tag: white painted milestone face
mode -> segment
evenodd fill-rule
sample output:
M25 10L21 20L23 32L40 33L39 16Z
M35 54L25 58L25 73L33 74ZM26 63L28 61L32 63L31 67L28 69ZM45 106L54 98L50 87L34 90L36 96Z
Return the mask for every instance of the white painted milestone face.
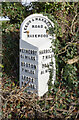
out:
M27 84L28 80L27 79L31 80L30 81L28 89L29 93L30 91L34 92L36 89L38 96L41 96L48 91L48 83L47 85L49 78L49 71L47 67L46 66L51 64L51 60L53 60L53 66L54 70L53 79L54 80L55 80L55 65L54 52L52 52L51 44L50 35L48 34L48 30L50 27L54 27L54 24L46 17L41 14L35 14L31 15L25 19L21 26L20 33L20 65L20 85L21 87L23 83L26 84ZM53 81L53 82L54 85L54 81Z

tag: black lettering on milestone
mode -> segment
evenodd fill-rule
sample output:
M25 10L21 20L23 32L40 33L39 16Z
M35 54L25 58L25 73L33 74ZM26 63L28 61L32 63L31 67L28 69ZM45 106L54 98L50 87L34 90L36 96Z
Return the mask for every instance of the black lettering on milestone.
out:
M31 20L34 21L34 19Z
M34 28L34 25L32 25L32 28Z

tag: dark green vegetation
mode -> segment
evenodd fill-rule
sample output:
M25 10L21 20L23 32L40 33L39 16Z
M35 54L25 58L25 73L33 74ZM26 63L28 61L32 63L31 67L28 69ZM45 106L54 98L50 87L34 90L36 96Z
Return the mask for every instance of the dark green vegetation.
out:
M4 97L6 94L6 98L7 100L9 96L9 99L6 104L8 105L6 107L5 103L5 99L4 102L3 111L4 115L4 119L5 119L5 115L8 119L17 120L29 118L37 119L41 118L44 119L52 119L56 120L57 119L62 120L60 119L71 120L78 120L79 116L79 105L78 101L79 93L79 86L78 88L79 82L79 63L78 65L79 59L79 52L78 31L78 14L79 16L78 9L78 3L53 3L43 3L39 2L41 3L31 3L29 6L25 7L23 6L19 3L2 3L2 12L3 16L7 16L6 15L10 18L10 22L3 23L2 27L3 35L2 34L3 40L3 52L4 58L3 56L4 66L4 71L5 71L8 77L6 77L5 78L5 72L3 78L5 84L3 84L3 89ZM33 13L41 13L48 16L51 21L53 21L55 25L54 29L50 29L49 32L51 34L55 33L56 35L56 40L52 40L52 44L54 44L55 48L56 49L53 49L55 53L56 63L56 79L55 84L53 87L51 83L52 79L51 74L52 76L52 72L50 72L50 78L48 83L49 85L49 90L47 94L40 100L37 98L30 96L31 98L27 99L27 94L21 91L22 92L18 94L19 89L17 88L16 90L15 85L17 86L19 82L18 81L19 74L18 72L19 64L18 59L19 61L19 42L20 26L22 22L28 15L32 14ZM6 93L6 87L8 88L9 94L7 97ZM10 92L14 90L17 91L10 95ZM11 80L12 81L8 81L9 76ZM29 10L30 7L32 7L32 10ZM14 98L15 96L15 100L14 102ZM13 81L14 79L15 83ZM30 113L31 117L29 115ZM31 104L28 103L30 102Z

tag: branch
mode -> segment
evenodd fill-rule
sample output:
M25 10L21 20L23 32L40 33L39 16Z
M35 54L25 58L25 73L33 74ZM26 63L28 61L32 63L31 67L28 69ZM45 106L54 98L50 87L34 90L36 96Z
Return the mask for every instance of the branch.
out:
M75 45L76 44L77 46L77 42L73 43L74 42L74 38L72 41L67 43L65 47L58 51L60 52L56 55L60 55L66 52L68 46L72 44Z
M60 55L64 53L65 53L68 46L67 44L65 47L58 51L60 52L56 55Z
M72 35L74 35L73 30L74 22L78 14L76 12L76 14L72 21L71 30Z
M75 63L79 61L79 56L75 56L73 59L69 59L67 62L67 64L71 64Z
M68 42L66 46L60 50L59 49L59 53L56 55L58 55L62 54L66 52L68 46L71 45L74 40L70 41L72 42Z

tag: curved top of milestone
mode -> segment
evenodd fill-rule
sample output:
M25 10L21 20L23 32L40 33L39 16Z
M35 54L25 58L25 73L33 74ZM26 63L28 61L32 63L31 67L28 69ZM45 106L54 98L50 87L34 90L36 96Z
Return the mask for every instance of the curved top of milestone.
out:
M48 17L46 16L41 15L43 14L33 14L29 16L23 21L22 25L21 23L20 34L20 39L24 40L25 41L29 42L29 40L45 39L48 39L50 35L47 33L49 32L47 32L50 27L54 27L54 23L50 21L52 20L48 19Z

